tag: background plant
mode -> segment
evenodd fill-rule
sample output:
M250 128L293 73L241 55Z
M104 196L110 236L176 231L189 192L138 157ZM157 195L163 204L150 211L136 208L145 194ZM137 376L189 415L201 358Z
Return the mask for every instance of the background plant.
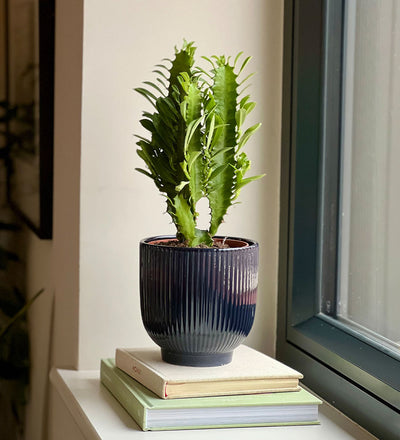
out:
M167 60L171 64L169 68L162 64L156 65L156 82L145 81L146 88L134 89L149 100L154 109L153 113L145 111L140 123L151 135L149 139L139 136L137 153L147 165L147 170L139 168L137 170L151 178L161 193L166 196L167 209L177 229L177 238L188 246L196 246L200 244L212 245L212 238L216 233L229 207L236 201L243 186L263 176L244 177L250 167L250 161L243 150L244 146L261 124L258 123L244 130L243 126L247 116L255 108L255 103L250 100L250 95L244 93L246 81L254 74L247 75L243 80L239 78L252 57L247 57L238 65L243 53L239 53L233 61L223 56L203 57L211 68L207 71L194 64L195 47L193 42L184 43L181 50L175 49L175 59ZM196 209L198 203L203 197L207 198L210 211L210 222L207 230L197 228L198 213Z
M16 121L18 109L14 107L10 107L7 101L0 101L0 108L0 436L1 440L14 440L23 438L25 414L25 406L29 397L30 364L29 337L26 312L43 290L34 295L30 300L26 301L26 296L23 292L25 283L23 249L20 235L22 231L20 223L11 210L7 202L6 191L6 170L11 164L9 158L12 148L22 148L29 136L22 137L13 133L10 129L10 122Z

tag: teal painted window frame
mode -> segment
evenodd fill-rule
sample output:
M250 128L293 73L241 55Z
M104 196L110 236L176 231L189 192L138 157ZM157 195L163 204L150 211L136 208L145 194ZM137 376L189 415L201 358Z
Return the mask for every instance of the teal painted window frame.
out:
M338 255L338 242L340 171L342 62L343 58L343 35L345 0L285 0L283 90L281 181L281 203L277 358L303 372L306 385L380 439L400 439L400 359L377 344L351 330L334 319Z

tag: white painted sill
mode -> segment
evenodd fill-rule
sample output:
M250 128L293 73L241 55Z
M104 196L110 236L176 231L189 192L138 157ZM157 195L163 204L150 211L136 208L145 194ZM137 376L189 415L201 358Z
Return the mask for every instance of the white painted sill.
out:
M348 439L367 440L377 439L328 404L324 403L320 406L320 425L281 427L262 427L196 430L186 431L165 431L143 432L117 401L99 381L99 371L82 371L51 369L50 380L55 390L57 391L85 439L90 440L133 440L146 437L155 440L176 440L189 438L190 433L190 440L221 440L226 439L233 440L246 438L246 440L297 440L305 439L312 440L344 440Z

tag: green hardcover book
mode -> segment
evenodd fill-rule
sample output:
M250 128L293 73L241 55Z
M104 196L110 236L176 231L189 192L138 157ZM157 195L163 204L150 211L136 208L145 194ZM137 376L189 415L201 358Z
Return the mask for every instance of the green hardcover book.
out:
M261 426L294 425L318 424L318 405L322 402L303 388L296 392L289 392L225 396L186 398L166 400L159 397L121 370L116 367L113 359L103 359L101 363L101 381L108 389L143 430L166 430Z

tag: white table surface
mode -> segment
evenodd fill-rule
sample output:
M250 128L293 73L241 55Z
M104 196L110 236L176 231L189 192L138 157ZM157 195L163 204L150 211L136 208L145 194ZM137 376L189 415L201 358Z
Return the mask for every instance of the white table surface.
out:
M277 440L299 440L303 439L312 440L344 440L348 439L371 440L376 438L364 430L326 403L320 404L319 413L320 425L280 427L262 427L196 430L143 432L118 402L100 382L99 377L99 371L81 371L53 369L50 374L50 381L60 396L85 438L89 440L131 440L147 438L153 440L177 440L190 438L192 440L221 440L225 439L234 440L239 439L256 440L260 439Z

